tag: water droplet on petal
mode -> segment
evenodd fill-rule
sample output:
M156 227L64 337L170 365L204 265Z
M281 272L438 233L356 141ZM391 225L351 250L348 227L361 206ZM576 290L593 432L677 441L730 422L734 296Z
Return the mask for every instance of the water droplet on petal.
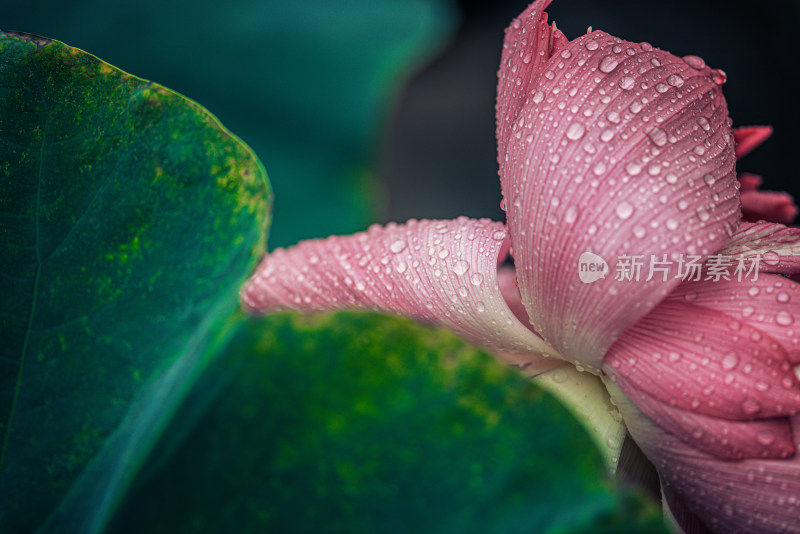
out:
M472 284L476 286L477 286L481 285L484 279L483 275L479 273L473 273L470 279Z
M584 136L585 131L585 127L580 123L574 122L567 127L566 133L566 137L571 140L577 140Z
M677 176L673 173L668 173L665 177L666 182L670 184L675 184L678 180Z
M721 365L724 370L733 370L737 366L739 361L739 357L735 353L731 352L722 357Z
M599 66L599 70L604 73L609 73L615 69L618 65L618 60L613 56L605 56L600 62Z
M616 210L616 214L619 218L624 220L630 218L634 211L634 207L630 203L626 201L622 201L617 205Z
M483 313L485 310L485 306L483 302L479 301L476 304L476 308L478 312Z
M459 260L454 263L453 272L458 275L462 275L466 273L469 268L469 263L464 260Z
M785 303L789 301L791 296L787 293L785 292L781 292L776 295L776 300L781 303Z
M607 168L606 164L604 162L600 161L595 165L593 169L593 173L597 176L601 176L602 175L606 172Z
M506 232L502 230L497 230L492 234L492 238L495 240L500 241L506 238Z
M545 94L541 91L536 91L533 95L532 99L534 103L540 103L544 100Z
M701 58L697 56L693 55L687 55L682 58L689 66L695 69L703 69L706 65L705 61Z
M675 87L681 87L684 83L685 82L683 78L683 77L678 74L671 74L667 79L667 83L672 86Z
M635 162L632 162L627 164L625 169L627 173L631 175L631 176L635 176L641 173L642 168L641 165Z
M402 240L395 240L390 246L390 251L395 254L399 253L405 249L407 245L406 241Z
M792 324L794 320L791 314L784 310L780 310L776 316L776 321L779 325L786 326Z
M563 383L567 381L568 377L567 372L562 369L558 369L553 373L552 378L554 382L559 383Z
M710 174L705 174L703 177L704 182L709 186L713 186L716 181L715 177L712 174L708 173Z
M598 49L599 45L596 40L592 39L588 39L585 45L586 49L590 51L594 51Z
M765 430L757 432L756 439L758 443L764 446L768 446L772 444L776 440L774 433L768 430Z
M633 89L635 85L635 79L629 76L625 76L619 79L618 84L621 89L625 90L629 90Z
M607 119L612 123L617 124L620 122L621 118L619 113L615 111L609 111L606 116Z
M698 218L702 221L706 221L710 218L710 214L706 208L702 206L701 206L697 208L696 212L698 216Z
M566 210L564 219L567 224L572 224L577 218L579 212L576 206L571 206Z
M663 129L656 127L649 132L648 135L651 141L657 146L661 147L667 144L667 134Z
M757 401L753 399L748 397L745 401L742 402L741 406L742 410L746 415L751 416L757 413L761 410L761 405Z

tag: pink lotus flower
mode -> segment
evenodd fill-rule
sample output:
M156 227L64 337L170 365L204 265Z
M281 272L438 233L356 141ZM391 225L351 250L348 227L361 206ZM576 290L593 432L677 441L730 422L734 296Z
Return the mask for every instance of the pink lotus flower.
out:
M403 225L374 226L360 234L309 241L269 254L242 290L242 305L256 314L282 310L319 311L360 309L399 314L447 327L532 376L546 376L566 387L574 366L600 376L620 410L632 436L659 471L668 503L682 503L708 527L718 532L800 532L800 457L796 453L800 436L800 384L794 370L800 359L800 285L782 276L800 273L800 231L777 224L743 222L735 160L770 135L767 128L732 130L721 88L726 76L692 55L681 59L645 43L630 43L596 30L571 41L547 21L548 0L538 0L507 29L499 75L497 111L498 160L508 225L487 220L409 221ZM786 220L797 211L789 196L757 191L752 178L743 176L741 204L751 215ZM646 257L657 274L648 278L614 276L603 262L636 256ZM756 277L713 277L714 266L726 258L760 267ZM698 280L686 279L686 257L706 266ZM588 256L597 268L586 280L580 276ZM516 270L500 267L511 249Z

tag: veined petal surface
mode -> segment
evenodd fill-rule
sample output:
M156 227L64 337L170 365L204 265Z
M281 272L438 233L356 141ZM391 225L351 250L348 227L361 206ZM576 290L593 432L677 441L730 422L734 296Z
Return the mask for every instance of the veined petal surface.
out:
M592 283L582 283L578 272L581 255L591 251L612 266L618 258L628 255L674 260L680 255L708 256L723 245L739 220L739 200L735 172L734 141L727 109L721 90L722 76L694 56L682 59L644 43L630 43L596 30L567 43L547 23L543 9L550 3L539 1L514 22L507 33L498 87L497 123L500 175L522 298L536 330L568 360L597 371L607 350L621 333L652 309L680 282L675 263L666 270L666 279L618 280L609 275Z
M241 292L242 303L250 312L263 313L290 310L313 312L340 310L365 310L403 315L421 321L449 328L469 341L499 355L508 363L525 368L528 373L536 374L563 363L546 343L515 317L505 300L499 286L497 271L498 258L507 237L504 224L485 220L462 218L447 221L411 220L402 225L372 226L368 231L348 236L306 241L288 249L277 249L266 257Z

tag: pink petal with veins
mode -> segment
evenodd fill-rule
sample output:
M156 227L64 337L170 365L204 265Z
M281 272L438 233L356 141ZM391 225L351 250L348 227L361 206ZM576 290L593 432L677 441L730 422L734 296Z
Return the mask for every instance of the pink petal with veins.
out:
M510 266L502 266L498 268L498 284L501 292L509 308L521 323L531 329L530 321L521 298L518 287L516 283L516 273L514 268Z
M753 191L757 190L761 185L763 180L761 176L749 173L740 173L736 176L740 183L740 192Z
M758 280L738 281L734 279L729 281L722 280L715 282L685 282L668 299L676 301L691 302L692 305L724 313L731 318L728 328L735 331L740 323L746 323L781 344L792 364L800 363L800 285L784 277L772 274L760 274Z
M739 461L723 460L688 445L656 424L633 404L618 387L608 383L608 390L627 423L629 431L639 446L660 472L663 483L680 496L684 504L714 532L729 534L750 533L800 533L800 454L790 459L747 459ZM797 438L800 434L800 415L789 419L795 439L795 447L799 446ZM778 439L775 435L765 432L755 438L765 443Z
M553 0L538 0L532 4L520 15L512 23L506 30L501 59L501 65L498 73L499 81L497 93L496 112L497 117L518 116L544 66L552 56L561 52L570 42L554 25L548 26L546 9ZM500 154L504 152L507 139L511 134L509 130L511 123L498 121L497 126L497 137Z
M749 127L738 127L733 130L736 143L736 155L737 159L744 157L770 137L773 131L770 126L753 126Z
M728 242L719 250L717 254L734 258L743 257L749 261L758 258L759 271L763 273L773 273L790 275L800 273L800 229L779 224L764 222L755 223L749 222L742 222Z
M618 385L627 392L635 388L670 406L708 416L742 421L792 415L800 411L800 384L785 350L776 340L744 322L735 321L726 314L712 309L667 299L620 337L608 353L604 367L607 374L617 379Z
M698 414L692 411L670 406L656 399L629 383L624 376L614 374L613 379L640 410L663 428L694 448L724 459L763 458L787 458L793 456L796 451L788 419L784 418L749 421L736 421ZM773 439L766 441L757 439L761 435L771 435Z
M553 350L514 316L505 301L498 285L497 261L507 235L503 223L463 218L447 221L411 220L403 225L372 226L368 231L350 236L306 241L288 249L277 249L265 257L254 274L241 290L241 299L245 309L257 313L291 310L306 312L321 312L337 310L366 310L403 315L423 322L446 327L473 343L503 356L509 364L525 367L530 375L561 365L562 361L540 356Z
M500 174L521 294L536 330L568 359L596 370L614 340L649 311L680 282L671 276L668 281L617 282L612 275L588 285L578 278L578 258L587 251L600 255L611 265L619 255L684 254L707 256L723 245L733 231L739 217L733 137L718 76L701 62L681 59L644 43L630 43L596 30L566 44L547 24L543 10L549 2L537 2L515 21L506 36L498 86L497 125Z
M791 223L797 215L798 209L792 196L785 192L763 191L745 191L740 194L742 206L742 214L744 219L750 221L766 221L784 223Z

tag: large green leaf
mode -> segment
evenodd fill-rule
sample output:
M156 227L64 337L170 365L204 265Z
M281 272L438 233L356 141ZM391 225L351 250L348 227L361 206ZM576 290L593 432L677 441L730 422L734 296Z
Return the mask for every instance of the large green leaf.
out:
M372 174L374 153L380 138L380 127L386 121L391 100L404 78L451 35L455 19L452 0L169 0L85 0L71 3L58 0L0 2L0 24L3 28L44 34L90 51L124 69L158 81L205 105L251 146L267 166L277 196L270 243L281 247L303 238L349 233L361 230L374 221L382 205L376 197L378 186Z
M252 152L200 106L159 85L126 74L88 54L60 43L22 34L0 33L0 295L0 337L2 344L0 368L0 532L31 532L40 528L84 533L100 528L192 377L224 336L223 322L236 305L236 289L261 253L269 209L266 173Z
M404 320L368 314L344 314L320 317L274 316L246 323L175 419L186 426L166 436L152 457L153 465L112 524L111 532L228 532L389 533L662 532L660 515L654 507L612 488L602 459L584 430L560 403L522 377L444 331L426 328ZM174 438L196 422L176 450Z

